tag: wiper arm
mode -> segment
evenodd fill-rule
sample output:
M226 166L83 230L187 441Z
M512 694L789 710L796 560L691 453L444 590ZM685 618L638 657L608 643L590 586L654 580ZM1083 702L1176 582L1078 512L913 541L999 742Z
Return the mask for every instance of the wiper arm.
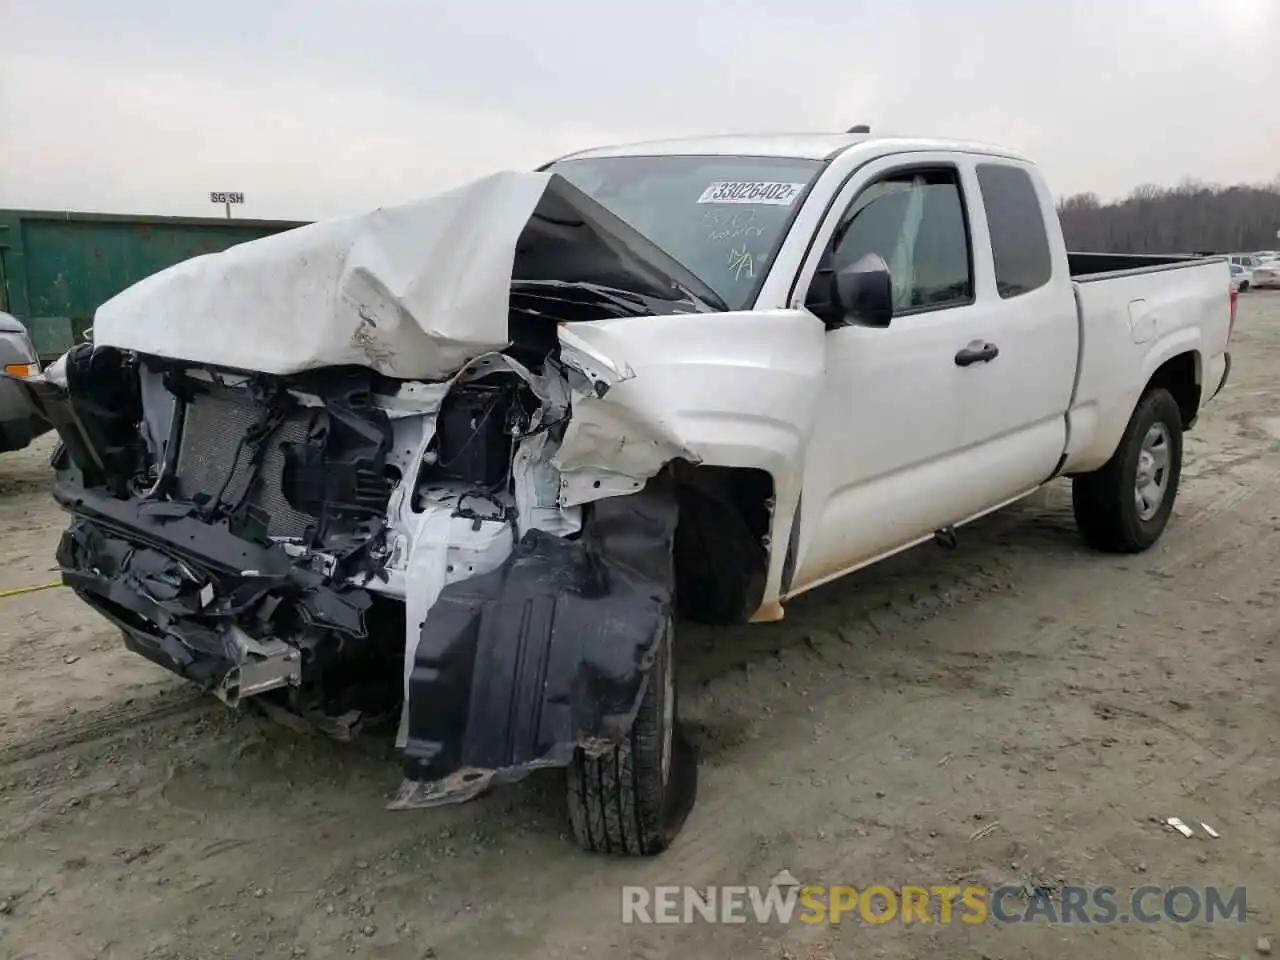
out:
M706 294L699 294L678 281L674 281L674 286L698 308L700 312L729 312L730 307L721 297L708 287L707 291L714 297L710 300Z
M648 302L644 297L631 291L593 283L585 282L554 280L518 280L511 283L514 292L535 292L545 290L569 291L586 293L598 301L605 302L633 313L637 311L644 313L652 312Z

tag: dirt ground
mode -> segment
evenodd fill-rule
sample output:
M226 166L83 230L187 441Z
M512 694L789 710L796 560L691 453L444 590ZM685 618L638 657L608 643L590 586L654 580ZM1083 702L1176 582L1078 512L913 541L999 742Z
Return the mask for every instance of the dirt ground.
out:
M401 778L392 745L372 738L348 746L307 738L195 696L159 669L125 652L110 628L62 588L0 598L0 956L7 958L427 958L644 958L1011 957L1222 958L1251 957L1276 920L1280 817L1278 600L1280 525L1280 293L1242 296L1231 382L1188 439L1184 483L1170 531L1150 554L1120 559L1089 553L1075 535L1065 484L960 532L960 550L919 549L797 600L780 624L680 635L682 706L702 758L698 804L673 849L653 861L616 861L579 854L566 835L561 776L550 773L461 808L392 814L382 807ZM1140 884L1248 887L1246 922L1100 926L964 925L625 926L620 922L622 884L765 884L783 868L808 884L1115 885L1121 898ZM47 496L49 440L0 460L0 590L48 582L61 517ZM1152 820L1172 815L1213 824L1222 837L1185 839Z

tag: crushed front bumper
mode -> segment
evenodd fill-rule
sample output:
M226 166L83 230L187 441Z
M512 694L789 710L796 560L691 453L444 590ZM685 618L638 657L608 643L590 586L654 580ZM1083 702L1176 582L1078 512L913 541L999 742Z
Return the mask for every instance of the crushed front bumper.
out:
M191 506L140 500L122 501L63 482L55 485L54 498L75 517L58 546L57 558L65 581L79 596L121 629L129 649L230 701L275 687L302 683L302 650L274 639L302 627L329 631L355 639L366 635L365 615L373 598L358 586L328 584L323 576L302 567L278 545L257 543L234 534L224 525L209 525L191 515Z

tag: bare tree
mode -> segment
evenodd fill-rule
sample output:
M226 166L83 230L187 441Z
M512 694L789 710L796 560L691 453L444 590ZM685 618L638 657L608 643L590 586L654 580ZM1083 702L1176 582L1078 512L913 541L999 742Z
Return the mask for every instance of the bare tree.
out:
M1121 253L1230 252L1275 248L1280 224L1280 175L1271 184L1227 186L1208 184L1189 178L1172 188L1147 183L1135 188L1126 199L1103 204L1095 193L1083 193L1061 199L1057 207L1068 246L1072 250Z

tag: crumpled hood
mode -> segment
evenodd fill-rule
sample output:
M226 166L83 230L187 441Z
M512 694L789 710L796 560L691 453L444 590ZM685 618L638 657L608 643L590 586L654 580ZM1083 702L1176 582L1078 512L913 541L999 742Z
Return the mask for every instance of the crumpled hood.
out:
M556 173L501 172L420 201L303 227L181 262L132 286L97 308L93 328L94 343L193 362L284 375L325 366L358 364L395 378L433 380L447 377L476 355L508 346L508 306L512 279L592 282L671 299L675 290L706 306L725 309L716 294L663 251Z

